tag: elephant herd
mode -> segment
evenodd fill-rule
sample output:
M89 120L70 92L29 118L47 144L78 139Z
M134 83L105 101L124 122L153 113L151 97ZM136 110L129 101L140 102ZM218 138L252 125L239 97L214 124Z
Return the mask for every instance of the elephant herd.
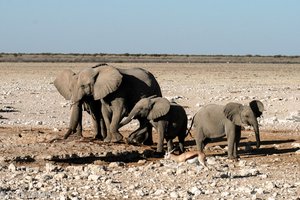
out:
M91 116L95 132L95 138L108 142L120 142L124 140L118 129L127 124L133 119L139 120L139 127L128 136L127 143L153 145L152 132L152 126L158 132L157 151L159 153L163 152L163 146L164 138L167 142L167 149L169 153L173 148L173 139L178 137L180 153L184 152L184 139L194 126L195 139L198 151L203 152L204 146L212 139L227 136L228 146L228 156L231 160L237 158L237 149L241 135L241 128L243 124L253 126L256 137L257 145L258 149L260 145L260 139L257 118L260 117L264 109L263 104L257 100L253 100L249 105L245 105L231 102L224 106L213 104L207 105L202 108L194 115L190 129L187 130L188 119L185 111L183 107L162 97L162 93L159 85L153 74L146 70L141 68L120 69L106 64L100 64L93 67L86 68L77 73L67 69L58 74L54 82L54 84L60 94L67 100L71 100L71 116L68 130L64 136L65 140L70 134L74 134L82 135L82 112L87 111Z

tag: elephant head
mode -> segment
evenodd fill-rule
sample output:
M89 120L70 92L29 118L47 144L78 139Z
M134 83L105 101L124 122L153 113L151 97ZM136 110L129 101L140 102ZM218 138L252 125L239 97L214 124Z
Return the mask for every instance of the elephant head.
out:
M98 66L90 68L87 68L81 71L78 75L77 83L76 83L74 92L73 92L71 100L74 103L79 101L85 97L86 96L93 96L94 100L98 100L103 98L109 94L117 90L120 85L122 81L122 75L116 68L109 66L102 66L101 64L101 67Z
M263 103L257 100L256 100L249 102L249 106L240 104L238 103L230 103L226 104L224 109L224 113L227 119L229 119L233 123L238 126L242 126L243 124L250 125L254 128L257 144L257 148L261 147L260 146L260 138L257 117L260 117L264 109Z
M62 96L67 100L71 100L72 97L75 90L78 79L78 75L76 74L71 70L70 69L66 69L58 75L54 81L54 85ZM71 111L70 126L68 131L63 138L67 138L70 134L76 130L78 124L81 119L82 115L82 105L79 101L74 104L72 104Z
M132 119L140 117L141 118L146 118L149 120L154 120L165 115L169 112L170 108L170 103L166 98L149 96L151 97L143 98L137 102L129 114L127 118L120 123L120 127L121 127L129 123Z

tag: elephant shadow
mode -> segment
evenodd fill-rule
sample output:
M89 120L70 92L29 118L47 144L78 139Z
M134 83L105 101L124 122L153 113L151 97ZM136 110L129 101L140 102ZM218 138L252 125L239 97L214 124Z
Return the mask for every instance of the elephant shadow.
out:
M11 106L4 106L4 107L0 109L0 113L9 113L16 112L20 112L20 111ZM5 117L1 115L0 115L0 119L9 119Z
M296 140L292 139L288 139L284 140L267 140L261 141L261 146L258 150L255 146L257 142L247 142L241 141L239 147L242 147L240 150L239 151L240 155L245 155L252 156L250 155L257 156L264 156L269 155L280 154L293 153L300 149L292 147L288 148L285 147L289 147L285 145L283 148L277 148L276 145L282 144L286 144L296 142ZM219 145L223 150L227 145L227 141L226 137L224 138L220 138L213 141L209 143L210 148L211 147ZM218 152L211 151L208 155L215 156L226 156L227 152L222 153ZM186 144L187 147L195 147L195 143L194 139L190 139L192 140L187 140L185 144ZM244 148L242 148L250 144L252 148L252 150L247 152ZM248 138L242 136L241 140L246 139Z
M95 155L91 154L88 156L79 156L75 154L73 154L67 158L62 158L54 157L49 161L52 161L58 163L79 164L90 164L98 162L109 163L115 162L122 163L136 163L140 160L144 160L147 158L151 158L152 156L155 152L155 150L152 150L148 149L150 150L145 150L141 153L137 151L126 151L114 154L114 153L109 152L102 155L99 155L95 154Z
M277 148L276 145L283 144L292 143L297 141L293 139L288 139L286 140L269 140L261 141L261 145L265 145L267 147L262 147L258 149L257 148L253 148L251 152L245 151L246 150L241 150L241 153L245 155L253 155L262 156L278 154L282 154L293 153L300 149L295 147L286 148L286 146L282 148ZM246 145L246 143L242 143L239 145L244 146ZM251 146L255 146L255 142L251 143Z

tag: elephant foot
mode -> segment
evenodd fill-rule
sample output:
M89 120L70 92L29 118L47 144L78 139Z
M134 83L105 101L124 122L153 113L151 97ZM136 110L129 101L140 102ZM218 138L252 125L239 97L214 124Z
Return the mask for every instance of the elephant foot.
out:
M101 140L101 141L104 140L103 136L101 134L97 134L94 139Z
M109 137L107 136L103 141L107 143L110 143L111 141L111 137Z
M111 141L111 142L115 143L123 141L123 136L119 133L114 133L114 137Z
M238 162L239 156L233 157L235 156L230 156L229 155L228 160L236 162L237 160Z

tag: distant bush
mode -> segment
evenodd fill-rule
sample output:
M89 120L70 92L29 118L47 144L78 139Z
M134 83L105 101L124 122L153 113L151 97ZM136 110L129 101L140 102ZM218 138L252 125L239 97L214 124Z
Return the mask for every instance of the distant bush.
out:
M274 58L280 58L284 56L281 55L274 55Z

